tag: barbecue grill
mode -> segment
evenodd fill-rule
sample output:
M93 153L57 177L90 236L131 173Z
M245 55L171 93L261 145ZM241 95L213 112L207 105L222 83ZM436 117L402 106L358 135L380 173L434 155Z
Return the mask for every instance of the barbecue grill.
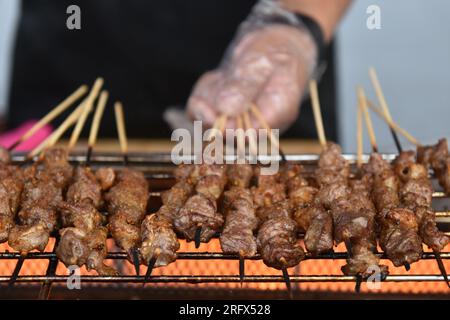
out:
M203 271L190 274L165 274L164 270L170 266L161 268L151 276L145 288L141 288L144 281L144 275L137 276L130 272L126 272L119 276L100 276L89 273L80 276L81 283L91 288L97 286L106 287L110 286L132 288L141 292L149 291L151 297L158 297L157 290L166 290L170 286L185 285L192 290L192 284L197 285L194 290L209 290L208 297L213 298L219 296L219 289L230 290L230 284L234 284L231 288L238 290L253 292L253 297L272 297L283 290L285 279L280 271L268 268L259 268L257 274L246 274L242 280L237 273L225 274L202 268L201 264L213 261L225 264L232 262L237 265L238 256L224 254L220 252L206 252L201 248L197 250L186 244L178 253L178 261L198 261L197 270ZM9 287L11 291L1 290L6 297L19 297L47 299L52 297L51 287L59 288L58 292L64 292L62 284L66 283L70 275L57 272L58 260L55 253L47 247L46 252L32 252L22 258L18 252L0 251L0 285ZM174 167L169 154L129 154L128 165L143 171L150 184L151 189L149 211L154 212L161 204L159 197L161 191L169 188L175 182L172 173ZM355 277L338 274L308 274L302 267L303 261L299 266L289 271L294 297L301 297L306 284L313 283L355 283ZM448 295L450 291L444 283L444 277L434 268L420 268L429 272L413 273L414 265L410 273L402 274L390 274L383 283L395 283L399 284L423 282L430 283L441 283L441 295ZM443 192L435 192L432 197L440 230L450 233L450 212L448 208L450 201ZM119 154L93 154L89 163L94 169L101 166L123 167L123 156ZM303 155L286 155L286 160L302 164L308 172L312 173L317 163L318 155L307 154ZM319 264L324 261L344 260L348 257L346 252L338 252L313 256L307 254L306 261L312 261ZM111 250L106 257L115 264L120 263L128 265L126 252ZM45 266L39 273L24 267L29 261L45 261ZM271 296L270 290L258 295L258 287L250 284L276 284ZM85 155L71 155L70 160L74 165L85 163ZM12 159L15 164L22 165L26 164L25 155L17 154ZM450 272L448 261L450 257L449 247L447 245L446 252L441 252L441 256ZM429 262L435 259L433 252L424 252L422 260ZM14 268L7 273L2 266L7 261L14 261ZM172 292L172 297L186 297L181 290ZM355 155L344 155L353 165L356 160ZM260 260L259 255L246 259L249 263ZM85 298L86 290L73 293ZM394 159L395 155L387 154L383 156L389 160ZM23 290L24 286L36 289L35 291ZM405 292L401 290L390 289L389 292ZM422 293L435 294L436 290ZM244 283L244 288L240 288L239 283ZM363 159L368 160L369 155L365 155ZM390 264L390 271L396 270ZM383 252L378 254L384 259ZM212 290L216 286L216 291Z

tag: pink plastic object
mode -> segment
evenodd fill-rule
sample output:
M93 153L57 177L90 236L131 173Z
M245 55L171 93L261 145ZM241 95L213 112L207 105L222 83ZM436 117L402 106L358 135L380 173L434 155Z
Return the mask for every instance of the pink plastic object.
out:
M8 131L0 135L0 145L3 147L8 148L14 144L18 139L30 129L31 129L33 125L37 123L37 120L29 120L24 123L18 127L14 129ZM51 134L53 130L50 125L46 125L39 130L31 137L27 140L22 143L13 150L15 151L27 151L31 150L37 146L43 141Z

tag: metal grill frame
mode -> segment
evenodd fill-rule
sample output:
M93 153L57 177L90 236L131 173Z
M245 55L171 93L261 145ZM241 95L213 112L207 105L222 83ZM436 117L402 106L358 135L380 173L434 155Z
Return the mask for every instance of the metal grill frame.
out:
M12 276L0 276L0 284L29 283L42 283L39 298L44 299L49 297L52 284L66 282L70 276L55 275L58 262L54 249L52 252L31 252L22 258L18 252L0 252L0 260L16 260L16 266ZM185 283L189 284L210 283L265 283L269 282L278 283L286 282L280 271L280 276L272 275L248 275L241 279L239 275L195 275L151 276L146 283ZM169 180L173 179L172 170L176 167L172 164L170 154L164 153L131 153L128 157L128 166L145 172L146 177L152 185L155 181ZM92 283L145 283L145 277L125 275L113 276L81 275L81 282ZM314 282L355 282L358 277L341 275L290 275L290 281L295 283ZM239 260L239 256L213 252L178 252L177 259L184 260ZM15 282L11 283L14 273L19 274L22 265L25 260L34 260L36 259L44 259L49 261L46 273L42 275L27 275L17 276ZM445 281L444 276L437 274L407 275L388 275L384 282L434 282ZM123 167L123 156L119 154L106 153L92 155L90 165L94 168L101 166L111 166L115 168ZM286 155L286 160L313 167L317 164L318 154L298 154L296 155ZM349 258L345 251L314 256L307 253L305 260L340 260ZM128 255L124 252L108 252L107 259L118 260L126 260ZM73 165L83 165L87 156L74 154L69 159ZM13 163L20 165L27 165L25 154L15 154L12 158ZM436 213L437 219L450 218L450 211L440 211ZM356 155L352 154L343 155L353 166L356 162ZM422 258L428 260L435 259L433 252L424 252ZM433 198L448 198L443 192L438 191L433 193ZM441 259L450 259L450 252L441 252ZM384 154L383 158L391 160L395 159L396 154ZM160 192L154 191L149 193L151 197L159 197ZM246 260L259 260L262 258L258 254ZM383 253L378 253L381 259L387 259ZM371 155L364 155L363 160L367 161Z

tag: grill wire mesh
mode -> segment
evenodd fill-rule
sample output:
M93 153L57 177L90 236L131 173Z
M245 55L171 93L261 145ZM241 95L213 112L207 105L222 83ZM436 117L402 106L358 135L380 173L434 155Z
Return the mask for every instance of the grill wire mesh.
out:
M245 276L242 282L239 276L238 257L221 253L217 236L209 243L201 245L199 249L195 249L194 244L180 239L181 246L176 262L166 267L155 269L145 288L157 289L162 288L189 288L214 290L218 289L285 290L285 280L280 271L266 267L258 255L245 261ZM39 287L39 299L49 298L52 287L65 288L72 278L68 270L57 258L54 252L55 241L53 237L44 252L32 252L22 259L19 253L15 252L5 244L0 245L0 284L20 289L34 285ZM309 255L299 266L289 269L290 279L294 291L335 291L348 292L354 290L356 277L342 275L340 268L345 262L347 255L344 245L338 245L334 253L315 256ZM363 284L361 292L401 293L414 294L420 293L448 295L449 290L436 264L434 254L424 247L422 260L412 265L410 272L395 267L387 260L382 261L389 266L390 273L379 289L371 289ZM140 276L135 275L133 266L128 262L126 254L116 247L112 239L108 239L108 254L106 263L113 266L119 271L120 275L111 277L99 276L93 271L88 272L84 267L80 269L80 282L84 288L100 287L131 288L143 287L146 266L141 266ZM171 173L174 167L168 154L131 154L129 158L129 166L144 172L149 181L151 190L149 212L155 212L161 204L159 197L160 192L170 187L174 181ZM450 212L448 207L450 200L442 191L436 191L433 195L433 202L439 227L448 234L450 230ZM122 156L113 154L92 155L90 165L94 168L102 166L122 167ZM317 160L317 155L288 155L287 160L302 164L308 172L314 170ZM448 245L441 254L445 267L450 271L450 249ZM75 165L84 163L84 156L71 156L71 162ZM12 160L19 165L25 165L23 155L15 155ZM356 162L354 155L344 155L352 163ZM18 276L14 283L10 282L15 272ZM395 155L383 155L387 159L393 159ZM381 258L385 258L382 252L378 252Z

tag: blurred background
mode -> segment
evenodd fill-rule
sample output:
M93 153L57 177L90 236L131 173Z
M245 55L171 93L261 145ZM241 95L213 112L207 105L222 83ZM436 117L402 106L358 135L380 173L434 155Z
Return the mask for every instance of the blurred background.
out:
M368 66L375 66L394 118L403 127L408 130L422 142L426 143L435 141L440 136L450 137L450 127L447 123L450 118L450 44L448 16L450 12L450 2L445 0L407 0L385 1L355 0L337 33L334 47L336 96L335 103L336 115L330 113L331 117L337 117L337 138L346 152L355 152L355 126L356 120L355 113L356 99L355 88L358 83L365 87L371 99L376 100L368 76ZM0 0L0 114L4 117L8 109L8 97L10 86L13 46L20 9L20 0ZM379 141L379 147L382 152L395 151L390 135L384 124L376 119L375 126ZM366 10L369 5L378 5L381 9L381 30L369 30L366 26L367 15ZM366 151L370 150L366 142Z

